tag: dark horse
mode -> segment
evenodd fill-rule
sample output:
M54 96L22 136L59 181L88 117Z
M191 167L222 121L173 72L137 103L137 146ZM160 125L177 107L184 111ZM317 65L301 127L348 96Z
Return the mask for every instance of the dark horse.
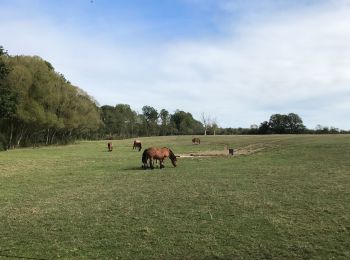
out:
M198 138L193 138L192 141L193 144L200 144L200 139Z
M113 149L113 145L112 142L108 142L108 146L107 144L108 148L108 150L110 153Z
M142 147L141 141L137 140L134 140L133 147L133 149L137 149L138 147L139 151L143 148Z
M153 160L158 160L160 164L160 169L165 167L164 166L164 159L168 157L171 161L174 167L176 167L177 159L175 155L170 149L165 147L161 148L150 147L152 148L147 148L143 153L142 158L143 168L147 170L148 164L147 162L149 162L149 166L152 170L154 168L153 164Z

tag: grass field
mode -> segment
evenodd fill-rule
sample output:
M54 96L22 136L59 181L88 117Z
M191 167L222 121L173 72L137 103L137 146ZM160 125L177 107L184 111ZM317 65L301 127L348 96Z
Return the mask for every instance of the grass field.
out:
M263 149L249 155L212 157L179 158L178 167L173 168L167 159L165 169L141 170L141 153L132 149L132 140L113 141L114 152L107 152L107 141L86 142L65 146L19 149L0 153L0 258L57 259L258 259L350 259L350 135L310 136L215 136L201 137L202 145L192 145L191 136L142 138L143 146L168 146L177 154L216 151L222 151L225 145L235 148L259 147Z

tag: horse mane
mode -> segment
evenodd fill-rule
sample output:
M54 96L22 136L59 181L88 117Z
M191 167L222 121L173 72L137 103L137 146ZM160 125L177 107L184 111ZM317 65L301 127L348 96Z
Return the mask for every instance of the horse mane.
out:
M169 151L169 158L172 160L176 160L176 156L175 155L172 151L171 149L167 148Z

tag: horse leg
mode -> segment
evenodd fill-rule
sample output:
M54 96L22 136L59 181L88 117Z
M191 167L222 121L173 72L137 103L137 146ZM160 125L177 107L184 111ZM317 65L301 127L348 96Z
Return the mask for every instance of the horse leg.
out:
M152 158L149 159L150 167L152 169L154 169L153 162L152 163Z
M163 159L161 159L160 162L160 169L164 168L165 167L163 161Z
M143 162L142 167L142 168L146 170L147 168L147 159L146 162Z

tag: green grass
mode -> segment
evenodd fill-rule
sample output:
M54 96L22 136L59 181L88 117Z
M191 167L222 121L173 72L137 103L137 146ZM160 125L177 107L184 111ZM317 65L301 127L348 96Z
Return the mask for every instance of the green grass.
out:
M201 137L202 145L191 145L191 137L170 137L142 138L144 148L150 146L168 146L176 153L201 152L224 149L224 145L236 148L244 147L252 144L265 147L262 151L248 156L201 158L179 158L178 167L174 168L166 160L165 169L141 170L141 152L132 151L132 140L113 141L114 152L107 152L107 142L81 142L75 145L12 150L0 153L0 258L13 259L20 257L46 259L226 259L350 259L350 135L312 136L215 136Z

